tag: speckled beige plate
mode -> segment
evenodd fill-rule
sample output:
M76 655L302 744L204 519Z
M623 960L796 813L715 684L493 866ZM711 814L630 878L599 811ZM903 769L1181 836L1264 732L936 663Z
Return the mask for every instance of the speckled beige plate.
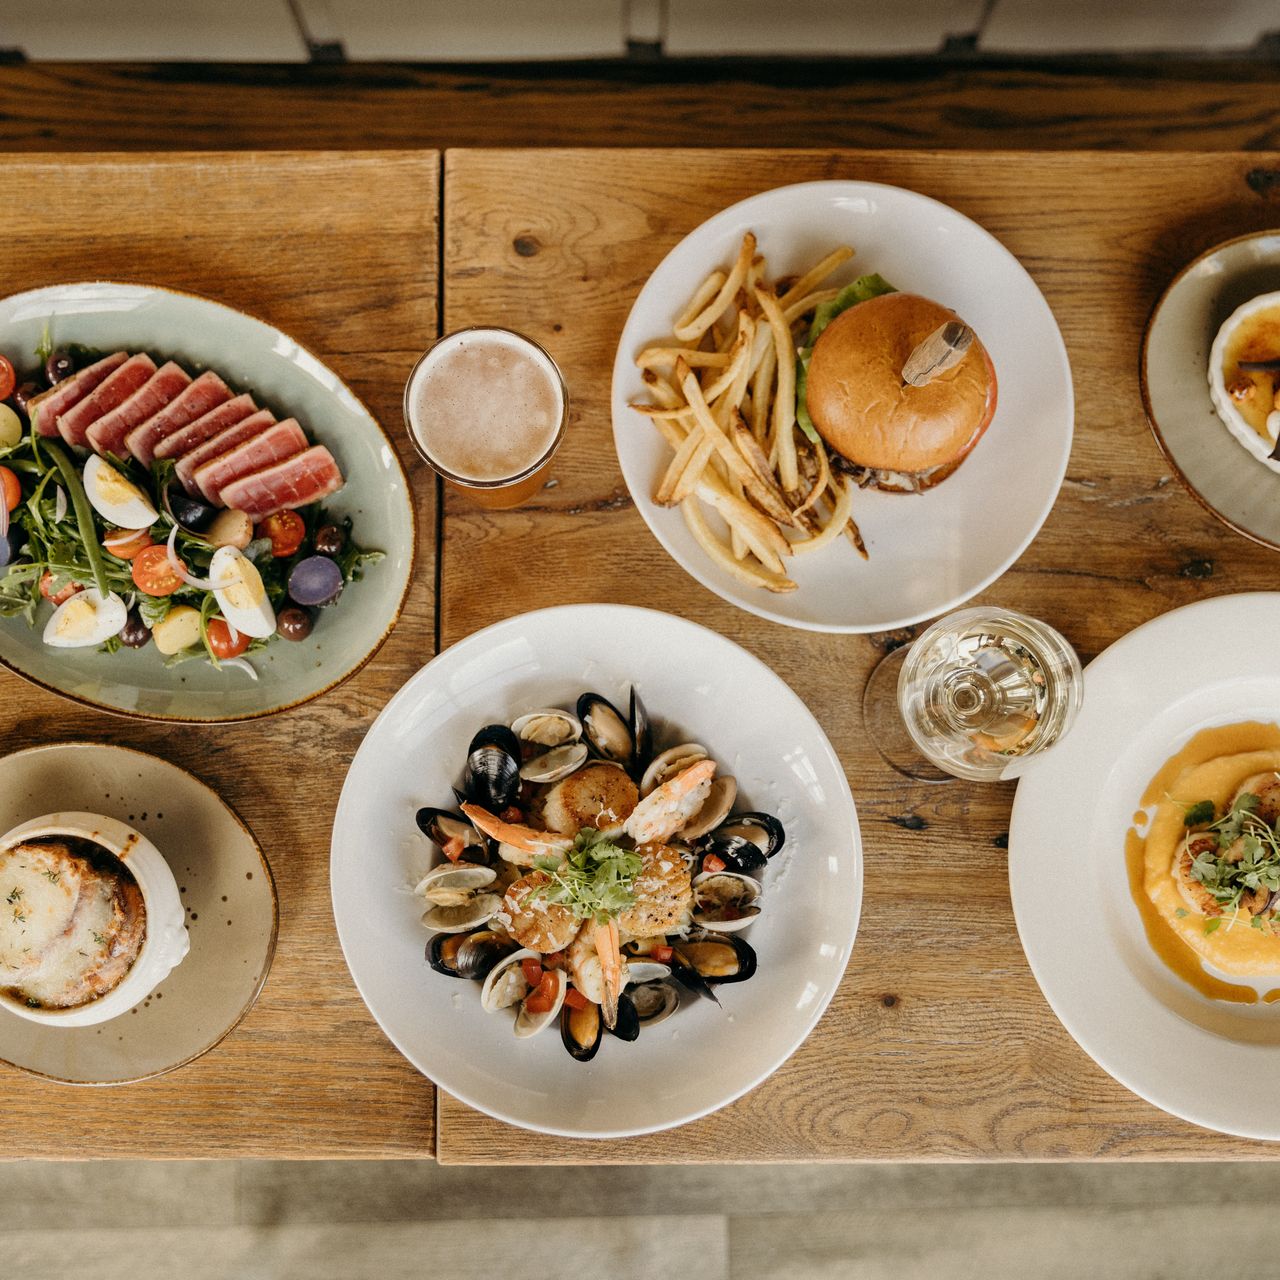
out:
M186 910L192 948L186 958L139 1006L106 1023L80 1028L53 1027L31 1022L0 1008L0 1061L58 1082L114 1085L170 1072L215 1047L247 1013L262 987L271 964L279 919L272 873L255 838L231 808L193 775L156 757L122 747L68 742L13 753L0 762L5 785L0 790L0 832L41 814L68 809L102 813L135 826L164 854L177 880Z
M1143 341L1140 373L1145 410L1157 442L1179 478L1197 500L1237 533L1280 551L1280 476L1251 456L1232 436L1217 414L1210 398L1208 371L1210 349L1220 326L1241 304L1258 295L1280 289L1280 229L1241 236L1211 248L1185 267L1172 281L1152 312Z

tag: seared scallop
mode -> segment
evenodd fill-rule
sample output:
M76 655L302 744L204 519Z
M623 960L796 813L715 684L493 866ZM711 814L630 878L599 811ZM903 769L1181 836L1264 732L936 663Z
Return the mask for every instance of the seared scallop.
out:
M680 930L688 924L693 902L693 893L689 869L680 851L672 846L660 843L649 843L638 847L636 851L642 858L642 869L633 884L634 905L618 917L618 925L622 933L631 938L656 937Z
M542 818L547 829L561 834L573 836L586 826L601 830L617 829L631 814L640 800L636 785L623 769L611 763L597 762L588 765L556 783L546 794L542 803Z

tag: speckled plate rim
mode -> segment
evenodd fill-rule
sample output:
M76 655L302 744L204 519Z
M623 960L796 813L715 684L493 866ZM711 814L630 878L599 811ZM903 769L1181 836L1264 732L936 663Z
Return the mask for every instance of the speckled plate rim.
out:
M1176 460L1165 440L1151 401L1148 372L1148 359L1153 326L1173 293L1190 273L1206 261L1232 246L1263 238L1280 236L1280 227L1237 235L1207 248L1180 269L1169 282L1150 311L1144 329L1139 354L1139 383L1145 418L1162 456L1189 495L1206 511L1235 533L1257 544L1280 552L1280 542L1271 540L1242 527L1206 499ZM1205 401L1213 408L1206 386Z
M245 1004L221 1033L206 1045L177 1062L158 1070L123 1079L107 1081L72 1080L13 1062L0 1054L0 1065L43 1080L78 1088L107 1089L158 1078L178 1070L215 1049L238 1027L257 1002L273 965L279 930L279 898L275 878L262 846L250 827L231 804L193 773L179 765L148 752L116 744L74 739L20 749L0 757L0 767L13 758L81 748L89 748L135 756L171 769L183 776L183 780L208 793L241 829L256 852L270 893L272 922L261 974Z
M233 306L208 295L141 280L112 279L65 279L0 297L0 304L56 288L83 286L115 286L146 289L194 300L237 314L280 334L328 372L368 418L380 435L404 485L409 523L409 557L404 585L391 617L378 639L358 663L323 687L303 697L262 709L234 715L186 716L121 708L64 690L21 669L0 654L0 666L30 684L79 705L129 719L146 722L201 725L250 722L302 706L329 693L359 673L379 652L400 620L416 574L418 532L412 485L390 434L367 405L333 369L328 363L291 335L257 313Z

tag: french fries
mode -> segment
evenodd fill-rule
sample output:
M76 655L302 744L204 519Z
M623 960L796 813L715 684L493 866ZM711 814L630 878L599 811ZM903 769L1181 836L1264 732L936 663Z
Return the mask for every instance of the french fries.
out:
M770 284L766 259L758 254L755 235L746 233L731 268L712 271L695 290L673 326L672 337L646 347L636 358L651 400L630 406L648 418L670 446L672 456L654 491L655 503L680 509L689 532L715 564L740 582L777 593L793 592L798 585L787 571L788 561L845 537L864 559L867 553L852 513L856 486L850 478L832 470L824 445L808 440L796 422L797 351L816 308L835 297L837 290L823 284L855 251L841 245L792 281ZM712 512L722 534L708 521Z

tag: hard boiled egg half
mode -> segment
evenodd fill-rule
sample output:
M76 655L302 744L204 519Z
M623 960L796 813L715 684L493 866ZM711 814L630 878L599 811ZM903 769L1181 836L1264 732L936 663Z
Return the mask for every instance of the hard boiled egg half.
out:
M225 620L232 629L254 638L267 638L276 631L276 619L258 568L234 546L223 546L214 553L210 563L209 578L213 585L215 598Z
M95 455L86 462L83 477L86 494L94 510L108 522L122 529L133 530L149 528L158 518L157 510L145 493L119 471L101 458Z
M43 635L44 643L52 647L80 647L97 646L119 633L125 625L128 611L122 599L116 593L110 593L104 598L96 588L88 588L73 595L58 606L46 625Z

